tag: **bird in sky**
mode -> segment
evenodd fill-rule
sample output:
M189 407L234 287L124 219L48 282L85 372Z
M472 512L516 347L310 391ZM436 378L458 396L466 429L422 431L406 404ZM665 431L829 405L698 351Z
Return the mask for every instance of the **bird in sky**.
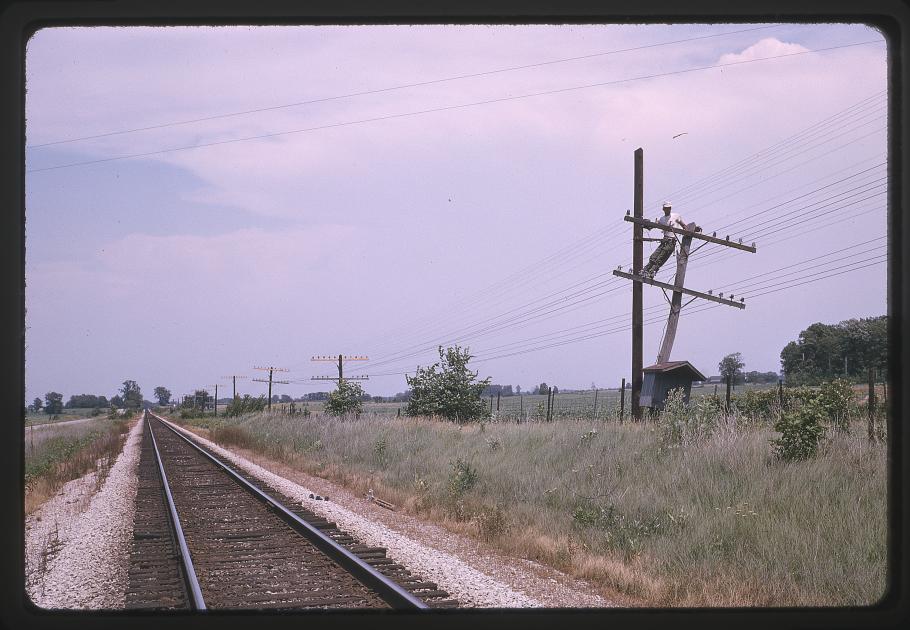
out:
M687 135L687 132L683 132L679 134L673 136L672 139L675 139L683 135Z

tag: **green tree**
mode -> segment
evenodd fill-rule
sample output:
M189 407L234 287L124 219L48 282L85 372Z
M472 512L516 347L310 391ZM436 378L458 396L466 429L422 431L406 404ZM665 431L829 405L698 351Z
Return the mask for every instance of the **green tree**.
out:
M888 316L870 318L845 320L835 325L813 323L800 333L798 339L787 344L781 352L781 368L789 385L815 385L840 376L855 381L864 381L869 368L886 370L888 351ZM887 378L887 373L882 374Z
M423 415L438 415L456 422L475 420L487 414L487 407L480 394L490 382L490 377L476 382L478 373L470 371L467 366L471 358L468 347L463 349L456 345L443 350L441 345L438 349L440 361L427 368L418 367L414 377L405 377L412 391L405 410L406 415L412 416Z
M547 384L545 383L547 382L541 382L536 388L534 393L539 394L545 395L549 393L549 389Z
M62 413L64 407L63 402L63 395L56 392L48 392L45 396L45 403L44 410L46 414L55 415Z
M206 389L201 389L195 390L193 398L193 406L199 409L204 410L209 403L211 399L211 397Z
M725 381L728 377L732 377L734 383L741 382L742 376L742 370L745 365L742 360L741 353L737 352L725 356L718 364L718 368Z
M142 396L140 388L136 381L130 380L123 381L123 384L119 391L122 399L122 406L127 409L139 409L142 405Z
M327 413L336 416L359 413L362 408L362 400L364 393L361 387L358 383L349 381L344 379L340 379L336 390L330 393L325 403L324 408Z
M43 402L40 397L36 397L33 402L32 405L32 409L36 412L40 412L43 407Z
M159 386L154 389L154 396L158 401L160 406L165 406L169 404L172 393L166 388L162 386Z

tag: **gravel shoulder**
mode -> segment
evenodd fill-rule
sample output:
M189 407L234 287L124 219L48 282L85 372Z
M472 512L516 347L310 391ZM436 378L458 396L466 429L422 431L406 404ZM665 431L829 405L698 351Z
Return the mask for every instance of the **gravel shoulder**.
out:
M245 450L230 451L189 430L172 425L252 475L273 485L311 510L334 522L366 544L386 547L390 557L449 592L465 606L490 608L509 607L565 607L582 608L611 607L619 604L600 595L597 587L530 560L505 556L488 545L410 516L382 508L329 481L308 475ZM309 499L311 493L329 497L330 501Z
M25 533L26 592L32 602L45 609L102 609L123 608L128 578L128 564L137 486L137 469L142 422L136 421L129 433L123 449L103 481L94 472L67 483L55 496L26 518Z

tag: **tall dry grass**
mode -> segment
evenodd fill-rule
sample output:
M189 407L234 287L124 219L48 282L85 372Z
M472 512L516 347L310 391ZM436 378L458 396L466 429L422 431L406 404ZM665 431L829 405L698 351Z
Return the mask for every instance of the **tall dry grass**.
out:
M131 422L124 419L112 420L105 418L99 418L88 422L72 425L49 426L38 429L30 427L25 428L25 511L28 515L53 496L66 483L93 471L97 472L95 482L99 487L104 481L110 468L121 451Z
M493 424L460 426L430 419L371 416L343 420L320 415L305 417L263 413L234 419L197 419L190 422L210 428L210 437L227 446L240 446L342 484L359 493L371 487L376 495L454 530L487 539L507 553L538 560L655 606L839 606L872 604L884 594L886 579L886 446L866 441L863 422L856 420L850 433L829 433L815 459L787 464L772 457L769 441L775 434L766 424L721 422L699 438L669 444L661 427L653 423L563 420L541 424Z

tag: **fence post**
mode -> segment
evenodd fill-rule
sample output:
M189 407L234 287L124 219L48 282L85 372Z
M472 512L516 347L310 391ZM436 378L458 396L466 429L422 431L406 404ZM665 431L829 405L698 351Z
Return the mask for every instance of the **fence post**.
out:
M621 424L624 419L624 403L625 397L626 379L622 378L621 392L620 401L620 415L619 420Z
M596 387L594 390L593 417L593 420L596 420L597 402L598 391Z
M874 388L875 382L875 374L873 368L869 368L868 373L868 440L871 442L875 440L874 414L875 412L875 392Z
M493 396L491 392L490 397L490 412L492 415L493 409Z
M497 392L496 409L498 412L500 409L500 398L501 392Z
M552 394L552 387L548 387L547 394L546 422L550 421L551 400Z
M732 375L728 375L726 381L726 388L725 409L725 413L729 415L731 395L732 379Z

